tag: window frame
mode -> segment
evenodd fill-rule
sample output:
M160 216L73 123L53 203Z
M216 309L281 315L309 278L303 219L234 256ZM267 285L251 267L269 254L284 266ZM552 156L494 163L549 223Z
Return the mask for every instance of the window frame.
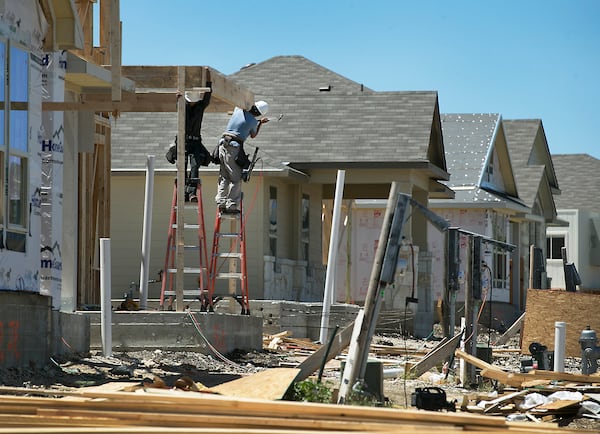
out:
M566 247L567 239L567 233L552 233L546 235L546 260L562 260L562 253L557 257L553 257L554 250L553 245L553 239L562 239L563 242L561 247ZM560 247L559 252L560 254Z
M277 224L278 226L277 217L278 212L277 193L277 187L271 185L269 188L269 223L268 235L269 239L269 254L275 258L277 258Z
M300 233L301 255L301 259L309 263L310 233L310 195L306 193L303 193L301 198Z
M30 224L29 207L29 199L30 145L29 141L31 116L29 111L31 94L31 54L29 50L20 44L0 37L3 52L0 55L0 63L4 76L0 97L1 108L0 113L0 120L3 130L0 134L0 154L1 173L0 213L2 232L2 242L8 250L26 253L26 242Z

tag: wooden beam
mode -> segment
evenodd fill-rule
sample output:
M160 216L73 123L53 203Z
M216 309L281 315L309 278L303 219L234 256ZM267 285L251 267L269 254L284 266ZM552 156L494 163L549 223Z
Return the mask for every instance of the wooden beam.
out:
M176 97L176 90L172 90L168 92L157 92L123 93L120 101L112 101L111 94L107 93L87 94L82 94L79 101L71 102L42 102L42 111L83 111L106 112L177 112ZM233 110L233 106L226 102L218 100L218 97L213 96L205 112L213 112L226 113Z
M218 71L206 66L184 66L185 70L185 83L190 87L201 86L205 67L208 72L208 77L212 83L212 89L213 93L209 107L213 104L212 99L217 98L233 107L238 106L246 109L250 108L254 101L254 96L252 92L246 88L228 79ZM136 83L137 88L156 89L177 89L177 66L122 66L122 72L123 76L128 77Z
M122 93L121 88L121 33L120 10L120 4L119 0L111 0L110 7L110 55L111 65L112 93L111 91L113 101L120 101Z

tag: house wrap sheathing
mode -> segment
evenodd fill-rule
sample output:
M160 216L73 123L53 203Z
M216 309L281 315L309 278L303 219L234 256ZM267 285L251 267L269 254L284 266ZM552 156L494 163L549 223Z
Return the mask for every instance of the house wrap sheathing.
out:
M1 164L0 243L0 290L38 292L53 296L53 307L60 306L61 276L63 134L63 112L42 112L42 102L62 97L64 93L64 77L65 63L61 52L45 53L41 50L48 26L38 2L33 0L8 0L3 2L0 18L0 59L2 70L9 75L2 82L7 83L1 91L4 105L10 109L2 111L0 158Z

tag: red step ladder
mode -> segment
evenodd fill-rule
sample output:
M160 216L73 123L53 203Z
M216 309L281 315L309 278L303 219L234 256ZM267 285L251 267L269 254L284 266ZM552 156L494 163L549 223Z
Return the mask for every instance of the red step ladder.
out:
M250 315L246 260L245 225L242 204L240 200L240 212L235 214L223 212L217 209L215 221L214 233L209 274L208 296L206 309L212 312L216 303L225 297L230 296L241 305L241 315ZM228 293L223 295L215 295L216 280L229 280ZM222 221L230 221L230 227L228 232L222 231Z
M195 230L196 235L193 239L193 243L184 245L184 264L182 264L184 276L197 276L197 286L193 289L183 289L183 303L199 300L201 308L207 305L206 301L208 278L208 261L201 187L201 180L197 178L196 191L197 202L185 202L184 210L195 210L197 222L192 224L183 223L184 239L189 238L191 230ZM177 218L177 183L175 179L168 231L167 243L160 299L160 310L173 310L173 303L177 292L174 288L174 282L178 267L176 263ZM191 252L199 252L197 256Z

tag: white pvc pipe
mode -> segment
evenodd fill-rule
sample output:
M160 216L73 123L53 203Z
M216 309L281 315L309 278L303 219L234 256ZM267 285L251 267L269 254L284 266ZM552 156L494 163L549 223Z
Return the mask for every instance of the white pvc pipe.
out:
M112 357L112 316L111 293L111 263L110 238L100 238L100 275L101 309L101 336L103 352L104 356L108 357Z
M566 322L561 322L557 321L555 324L555 334L554 357L554 372L564 372L565 368L565 356L566 334Z
M150 250L153 200L154 178L154 167L155 155L147 155L146 179L143 224L143 232L141 252L141 259L140 280L139 284L140 292L140 308L144 311L147 307L149 270Z
M335 275L338 249L338 243L340 231L341 212L345 174L345 170L338 170L334 202L334 206L332 220L332 229L329 246L325 285L319 341L324 345L327 340L330 312L330 307L333 294L335 289L333 284Z

